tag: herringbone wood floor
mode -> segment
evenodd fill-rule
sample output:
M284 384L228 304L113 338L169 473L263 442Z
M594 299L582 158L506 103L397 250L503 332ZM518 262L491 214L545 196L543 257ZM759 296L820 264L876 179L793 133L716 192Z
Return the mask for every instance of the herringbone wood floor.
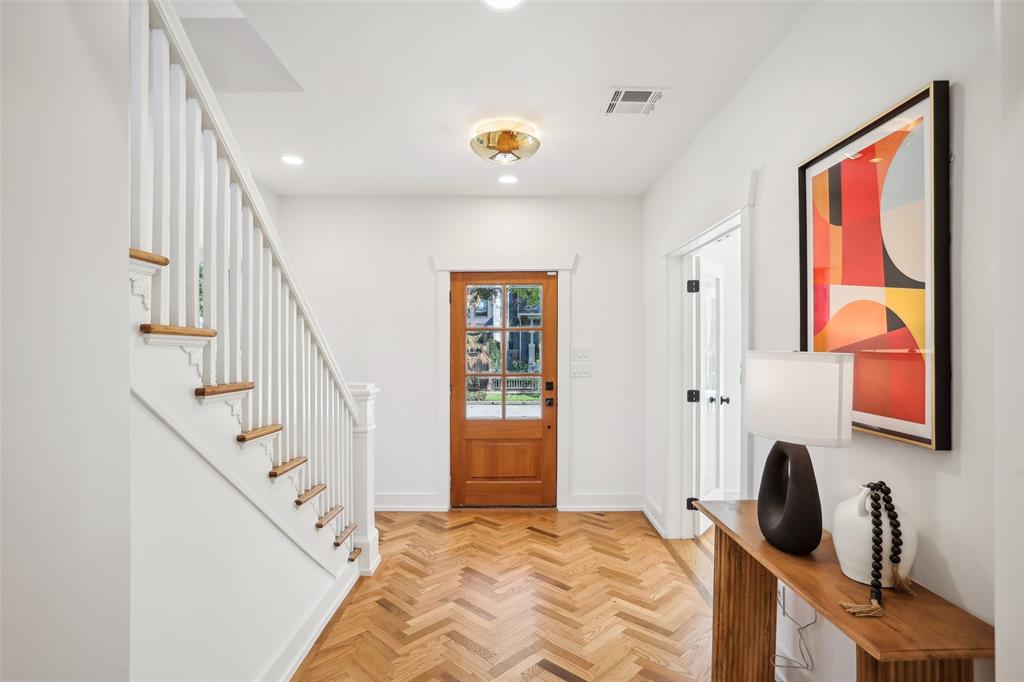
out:
M710 552L705 541L662 541L641 513L562 513L554 511L485 511L438 513L378 513L377 524L382 536L383 564L374 577L362 580L327 628L295 677L299 680L681 680L708 680L710 661Z

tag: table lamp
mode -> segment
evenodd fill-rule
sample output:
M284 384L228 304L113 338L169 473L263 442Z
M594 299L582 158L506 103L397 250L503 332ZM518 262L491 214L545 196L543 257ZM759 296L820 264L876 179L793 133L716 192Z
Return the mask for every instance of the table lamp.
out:
M822 514L819 494L811 459L806 446L846 447L852 444L852 396L854 355L845 353L770 352L751 351L746 353L746 362L743 374L743 428L750 433L776 439L765 464L761 480L757 505L759 526L766 540L775 547L792 554L808 554L820 544L822 532Z

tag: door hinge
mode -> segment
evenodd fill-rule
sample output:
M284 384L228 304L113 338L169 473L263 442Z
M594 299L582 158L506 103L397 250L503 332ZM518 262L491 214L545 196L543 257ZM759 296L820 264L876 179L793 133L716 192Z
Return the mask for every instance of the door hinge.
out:
M449 304L452 304L452 293L453 292L449 291Z
M700 391L696 389L687 390L686 395L687 402L691 403L695 403L700 402Z
M700 281L695 279L691 279L686 281L686 289L687 293L699 293L700 289Z

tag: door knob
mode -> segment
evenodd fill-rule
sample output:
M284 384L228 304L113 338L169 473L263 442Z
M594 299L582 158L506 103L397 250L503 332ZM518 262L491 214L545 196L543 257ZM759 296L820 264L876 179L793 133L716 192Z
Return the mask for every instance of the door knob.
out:
M554 399L552 398L546 398L545 401L545 405L549 407L553 406L554 404Z
M714 404L716 400L714 396L709 396L708 399L708 403L710 404Z

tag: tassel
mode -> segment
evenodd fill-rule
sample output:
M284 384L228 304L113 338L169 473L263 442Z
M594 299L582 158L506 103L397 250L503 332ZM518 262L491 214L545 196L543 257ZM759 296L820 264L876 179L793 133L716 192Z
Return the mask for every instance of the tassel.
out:
M856 604L846 601L840 602L840 605L849 613L858 617L880 617L884 615L884 610L877 600L872 599L870 604Z
M892 568L893 578L893 587L895 591L911 596L915 596L915 593L912 588L913 582L909 577L905 577L901 574L899 564L894 564Z

